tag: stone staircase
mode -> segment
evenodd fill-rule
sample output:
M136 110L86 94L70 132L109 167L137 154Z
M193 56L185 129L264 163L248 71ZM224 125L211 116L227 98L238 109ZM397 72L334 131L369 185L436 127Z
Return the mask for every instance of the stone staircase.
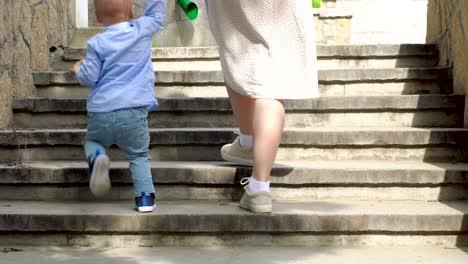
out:
M0 169L0 244L108 246L158 246L162 245L211 246L215 245L302 246L423 245L448 246L468 245L468 216L468 165L466 161L468 129L463 129L464 98L452 93L450 70L436 67L438 60L436 47L431 45L365 45L359 46L318 46L320 91L323 97L312 100L288 101L286 127L276 166L272 173L272 193L275 200L273 214L252 214L239 209L236 202L242 194L240 179L250 175L250 168L237 166L221 160L218 148L234 139L235 125L225 93L216 48L173 48L155 49L153 53L157 85L156 92L162 106L150 115L152 168L159 206L157 213L143 215L132 211L131 179L126 163L116 149L110 149L112 192L103 199L95 199L88 190L88 176L82 147L86 125L86 95L90 89L80 87L74 77L65 71L74 61L84 56L85 50L78 47L66 49L63 62L51 66L55 71L34 73L37 90L36 98L19 98L14 101L15 129L0 131L0 160L7 162Z

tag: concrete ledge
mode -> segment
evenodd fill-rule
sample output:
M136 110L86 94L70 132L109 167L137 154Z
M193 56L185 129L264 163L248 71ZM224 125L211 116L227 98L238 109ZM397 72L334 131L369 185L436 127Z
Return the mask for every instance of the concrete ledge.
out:
M319 90L321 97L332 96L390 96L413 95L449 95L454 93L450 81L442 81L435 79L423 81L413 80L412 81L366 82L323 83L319 85ZM173 84L165 85L156 84L155 91L159 98L209 98L218 97L227 98L227 93L224 84L210 85ZM50 86L36 86L37 93L37 97L44 98L71 99L80 99L87 98L91 88L83 87L76 85L52 85Z
M347 18L351 19L353 15L352 14L352 13L346 10L337 8L322 8L318 9L313 9L315 15L320 17L320 19L326 19L343 18Z
M395 69L367 69L345 70L327 70L319 71L319 81L323 83L328 82L328 83L341 82L354 82L377 81L396 81L419 80L446 80L450 78L448 69L438 68L440 69L422 69L414 68L410 69L406 68L397 68Z
M468 129L448 128L430 128L426 129L408 128L337 128L322 128L286 129L283 134L282 145L287 146L329 146L362 146L372 147L385 146L440 146L465 147L468 143ZM233 129L225 128L178 128L174 129L150 129L151 145L170 145L215 146L232 142L236 136ZM81 146L84 142L86 130L80 129L65 129L61 130L45 129L43 130L20 130L14 131L6 130L0 131L0 145L14 147L18 145L35 146L33 145L46 146L60 145L69 146Z
M326 161L367 161L371 160L386 161L413 161L436 162L466 162L466 157L467 149L461 146L447 145L424 145L420 146L408 145L389 145L381 146L376 144L374 145L318 145L314 146L306 145L282 145L278 152L277 157L277 162L288 161L313 161L317 162ZM11 145L0 147L0 157L4 164L21 164L21 162L36 161L82 161L85 156L82 145L17 145L13 136ZM157 161L222 161L219 150L222 144L216 145L156 145L152 144L149 148L151 159ZM108 151L110 159L114 161L121 161L125 160L120 150L111 146Z
M167 247L181 246L193 248L198 256L205 255L200 253L199 247L209 247L209 251L213 253L213 248L245 247L249 246L256 250L261 246L267 247L282 246L290 247L294 246L310 250L318 250L322 255L326 246L345 248L356 247L369 247L372 253L376 253L376 247L383 247L385 252L392 256L384 258L395 260L395 251L388 248L404 247L404 253L397 255L404 258L404 262L408 260L408 252L416 253L412 247L420 247L423 252L417 256L417 260L408 262L413 263L423 260L421 256L430 258L425 264L433 264L429 261L436 261L437 264L444 263L448 258L446 254L441 254L438 250L429 249L428 246L434 246L440 249L445 246L447 251L453 251L455 247L468 246L468 234L455 234L451 235L437 234L432 235L422 234L337 234L297 233L255 233L251 232L241 233L230 233L226 232L221 234L211 233L169 233L147 234L88 234L57 232L9 232L0 234L0 245L7 247L18 245L41 247L48 245L49 247L58 246L85 248L97 248L101 255L102 248L118 248L121 255L121 248L137 247L138 248L146 248L159 256L151 259L151 263L155 263L154 259L161 259L159 254L154 247L166 247L162 250L167 253ZM370 258L368 253L360 254L353 258L358 264L363 264L361 260L363 255L372 262L376 258ZM52 249L48 248L42 252L49 258L43 262L51 264L49 256ZM317 253L312 252L314 258L310 262L317 262ZM436 259L427 255L428 251L437 255ZM466 260L458 263L451 258L452 264L465 264ZM334 263L351 263L347 257L345 261L338 261ZM336 250L332 249L332 254L336 257ZM64 260L60 259L58 263L62 264ZM284 257L282 249L279 253ZM33 258L27 256L28 261ZM218 257L213 259L218 262ZM189 263L194 263L192 258ZM180 252L176 253L180 256ZM440 257L440 261L436 260Z
M273 201L280 202L306 202L330 200L341 201L452 201L468 200L468 195L463 184L453 185L423 186L397 186L393 185L387 186L306 186L284 185L280 186L272 185L271 192ZM32 185L28 184L0 185L0 199L14 201L91 201L96 202L96 198L90 191L87 183L71 185L64 184L43 184ZM212 201L225 202L240 201L244 191L241 185L226 185L170 184L157 184L155 187L157 191L157 201L179 201L183 200L196 201ZM134 199L134 190L132 184L116 183L109 193L98 200L102 201L130 201Z
M362 69L340 70L321 70L318 72L319 82L324 83L359 82L374 82L420 80L448 80L450 77L449 70L445 68L436 68L432 69L422 68L397 68L395 69ZM210 84L217 84L225 82L221 71L155 71L156 83L161 84L183 83ZM56 84L59 85L74 85L79 84L74 74L67 72L37 72L32 75L36 85L43 86Z
M462 202L361 202L327 201L304 203L274 203L274 214L253 214L240 209L236 203L160 202L157 213L143 215L133 211L133 202L85 203L70 203L1 201L2 212L0 214L0 231L49 232L129 233L142 232L205 232L214 233L253 232L258 233L273 232L296 233L300 232L311 233L333 232L348 233L362 232L367 233L418 233L431 234L443 232L445 234L459 234L468 231L468 223L465 221L468 213L468 203Z
M340 263L354 264L397 263L410 263L441 264L450 258L450 264L466 264L468 260L466 252L468 248L457 248L445 245L423 246L408 246L403 243L407 239L401 238L402 243L390 248L373 246L364 248L363 245L371 244L369 236L363 236L363 241L356 237L356 248L341 247L338 241L342 240L349 242L353 239L345 236L319 236L314 239L310 236L300 235L295 239L287 236L273 235L268 240L266 235L255 237L251 235L241 235L205 236L203 241L202 235L193 235L186 244L176 247L166 242L170 240L183 241L183 235L162 235L141 235L115 236L115 243L110 239L111 235L101 236L107 238L101 240L95 235L93 246L100 242L102 246L94 248L87 246L78 246L79 243L86 244L87 237L79 239L77 235L70 235L70 244L76 243L74 247L54 247L48 243L41 244L36 247L19 247L22 252L12 252L5 257L8 261L2 264L28 263L33 259L35 263L62 264L64 259L71 264L106 263L119 263L134 264L141 263L164 264L176 263L205 264L216 264L220 262L235 263L254 263L259 264L272 263L285 263L292 262L296 264L317 263L335 264ZM336 240L336 244L331 247L327 247L319 240L326 241ZM19 245L14 243L5 243L5 252L14 245ZM433 245L435 241L441 241L432 235L429 245ZM28 236L19 234L17 241ZM37 236L52 237L49 233ZM291 244L279 242L283 239ZM269 240L277 243L267 244ZM197 245L197 241L203 243Z
M381 186L420 186L434 186L450 184L468 184L468 164L409 162L393 162L375 161L309 162L282 162L273 166L271 182L273 186L362 186L372 187ZM155 184L176 184L206 186L239 186L240 178L251 176L251 168L240 166L227 162L187 162L151 161L153 180ZM43 161L23 163L20 167L0 165L0 184L4 184L18 186L19 184L36 185L51 184L80 185L89 183L88 167L85 162L60 161L52 162ZM133 184L127 162L113 161L111 167L111 177L113 184Z
M386 45L382 44L382 45L330 45L317 46L318 58L377 58L381 57L383 58L392 57L432 57L437 56L437 48L435 45L417 44L402 44Z
M435 45L417 44L394 44L390 45L317 45L317 54L319 58L359 58L397 57L430 57L437 56L437 49ZM154 48L152 54L154 60L177 60L188 59L211 60L218 60L219 56L218 47L172 47L170 48ZM86 55L86 49L82 48L68 48L64 50L64 60L68 60L73 61L83 59Z
M406 95L404 96L348 96L322 97L314 99L302 100L287 100L285 104L286 111L306 111L310 112L335 111L376 111L374 112L413 110L464 110L464 96L450 95ZM86 112L86 99L53 99L31 98L22 98L13 100L13 110L18 111L39 113L42 112ZM156 110L157 112L168 111L213 111L222 112L231 111L230 103L227 98L181 98L179 99L159 99L160 107Z

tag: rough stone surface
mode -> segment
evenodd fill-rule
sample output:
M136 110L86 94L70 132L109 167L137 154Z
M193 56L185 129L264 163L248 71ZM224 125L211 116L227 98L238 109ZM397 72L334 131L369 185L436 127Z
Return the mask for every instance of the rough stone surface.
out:
M405 57L415 57L422 60L425 57L434 57L438 54L436 45L402 44L395 44L393 45L317 45L317 54L320 59L334 59L332 58L340 59L349 58L347 59L366 58L396 58L401 59ZM179 63L181 59L191 60L196 59L210 60L219 59L219 55L218 48L214 46L208 47L178 47L154 48L152 53L153 59L157 61L162 60L175 60ZM67 48L64 52L64 59L74 61L84 58L86 54L86 50L83 46L82 48ZM77 35L82 34L86 35L88 30L78 29Z
M367 110L363 108L354 110L331 110L319 109L315 111L311 109L300 111L288 110L285 120L285 126L289 128L328 127L330 128L337 127L418 127L461 127L463 124L463 109L438 108L438 109L427 110L407 109ZM204 127L231 128L237 126L235 119L230 111L189 111L173 111L156 111L151 113L147 122L151 128L175 128ZM87 119L86 112L20 112L16 111L14 117L16 129L52 129L87 128Z
M173 263L214 264L223 263L230 264L253 263L260 264L283 263L305 264L314 263L339 264L345 263L350 264L373 264L410 263L443 264L449 259L451 264L463 264L468 262L467 248L444 248L439 246L427 247L386 247L378 248L374 247L362 248L341 248L335 247L325 248L283 247L279 246L267 248L257 246L251 247L246 246L236 247L201 248L200 244L193 248L178 247L170 248L163 247L149 248L127 248L129 247L107 249L71 248L59 248L42 245L36 248L24 247L19 247L20 252L11 252L2 256L2 264L19 264L28 263L33 259L35 264L61 264L65 262L69 264L86 264L90 263L111 264L164 264Z
M400 82L414 80L422 81L425 80L437 80L444 81L450 78L448 69L442 68L395 68L393 69L354 69L318 70L318 78L320 83L364 82ZM163 71L155 71L155 81L160 84L219 84L224 83L224 78L221 70L191 70L169 71L161 70ZM33 75L35 84L41 86L46 86L55 84L62 85L75 85L79 83L75 75L69 72L35 72Z
M468 76L467 72L468 68L468 1L462 0L450 0L444 1L430 0L428 8L428 22L427 43L435 43L439 46L440 54L440 65L446 67L453 67L453 79L455 92L459 94L467 94L468 90ZM468 107L465 111L465 126L468 126Z
M419 80L401 81L377 82L370 81L358 82L324 83L318 85L321 97L328 96L390 96L413 95L441 95L452 94L451 84L450 81L441 81L434 79L435 80L417 81ZM224 84L208 84L204 85L188 84L174 84L164 85L156 84L155 90L157 98L209 98L218 97L227 98L227 93ZM85 99L88 95L91 89L77 85L61 85L37 86L37 97L41 98L62 99Z
M344 128L340 127L332 128L309 128L285 129L282 139L282 146L298 146L307 147L311 146L334 147L339 146L372 147L410 146L410 147L427 145L432 146L451 146L466 147L468 143L464 140L468 137L468 129L450 128L361 128ZM215 146L230 143L235 139L234 128L164 128L162 129L150 129L151 145L185 145L192 146L196 145ZM0 146L15 146L16 144L32 146L62 145L67 146L81 146L84 141L86 130L82 129L40 129L36 130L0 131Z
M69 1L54 0L36 1L26 1L6 0L0 2L0 114L0 127L5 127L11 124L11 101L13 97L20 97L31 96L35 94L35 90L32 75L32 71L47 71L49 68L49 57L54 54L50 50L57 52L67 46L71 25L71 18L70 14Z
M101 251L105 248L109 248L150 247L172 247L176 246L197 248L201 246L218 248L227 247L257 247L261 246L270 247L284 246L289 248L295 246L311 250L311 247L320 247L320 252L324 251L323 247L372 247L374 252L377 247L404 247L409 250L413 250L413 247L423 246L425 253L434 252L427 246L448 247L450 251L457 247L468 245L468 235L432 235L404 234L400 235L390 234L347 234L343 235L337 234L310 234L300 233L290 234L272 233L268 234L250 233L227 233L223 234L173 233L145 234L128 234L124 235L110 234L44 233L40 235L32 233L20 233L0 234L0 244L5 247L18 246L36 246L41 247L45 245L54 246L67 246L97 248ZM437 264L447 264L445 258ZM150 263L154 263L158 258L152 259ZM43 264L50 264L50 258ZM338 263L348 263L350 259ZM225 263L226 259L216 261ZM397 263L416 263L411 261ZM408 253L397 256L408 256ZM243 261L234 263L249 263ZM10 255L13 259L16 259L14 255ZM381 261L371 263L382 263ZM112 264L117 263L112 260ZM47 254L51 253L48 249Z
M357 232L366 232L372 234L407 234L408 232L431 235L439 233L452 234L461 234L468 230L468 223L464 219L468 213L468 204L463 202L422 202L400 201L396 202L334 201L302 202L277 202L273 204L274 214L254 214L240 209L237 203L202 202L178 201L160 202L156 213L142 215L133 210L133 202L101 202L97 203L81 202L39 202L17 201L0 201L1 210L0 221L0 231L53 232L78 232L103 233L113 232L119 234L142 232L148 233L167 232L222 233L226 232L285 233L306 233L339 232L343 234L351 234Z
M409 95L405 96L343 96L323 97L306 100L292 100L285 103L287 113L285 121L285 126L290 128L358 126L409 127L460 127L463 123L462 117L464 101L464 96L422 95ZM231 108L227 98L189 98L167 99L159 99L160 107L150 114L149 126L153 128L224 127L237 127L232 115ZM86 99L49 99L25 98L14 100L13 108L15 113L15 122L17 129L44 129L87 128Z
M272 172L272 182L273 186L295 185L299 186L308 185L339 186L354 185L377 186L393 185L398 186L432 186L448 184L468 184L468 164L409 162L394 162L376 161L358 162L346 161L336 162L332 161L312 162L304 162L283 162L274 165ZM238 166L228 162L197 162L151 161L154 184L238 185L242 177L250 177L252 168L248 167ZM45 162L29 162L19 166L0 165L1 184L75 184L85 184L89 182L88 167L85 161ZM131 184L132 181L127 162L115 161L111 165L111 178L113 183L126 184Z
M305 202L326 200L395 201L449 201L466 199L467 195L465 186L468 182L468 168L466 164L407 162L380 162L376 161L354 162L282 162L275 165L272 174L272 196L275 201L300 201ZM156 186L158 201L195 200L239 201L243 193L240 180L251 175L251 168L234 165L228 162L173 162L151 161L153 180ZM91 201L97 199L90 193L88 185L89 177L87 164L83 161L28 162L18 166L11 165L0 166L0 180L0 200L69 201ZM113 186L112 191L100 200L131 200L133 196L132 181L127 162L113 161L110 172L111 179Z
M437 43L440 50L440 66L453 66L454 83L456 93L465 94L468 90L468 76L466 72L468 68L468 2L464 0L453 0L443 1L429 0L428 23L427 43Z
M315 186L311 184L306 186L271 186L271 192L273 201L305 202L329 200L346 201L452 201L466 200L468 195L463 185L436 186L351 186ZM0 185L0 199L22 201L28 200L33 201L96 201L96 197L89 190L88 182L70 185L65 184L45 185L24 184L6 185ZM205 184L201 185L193 184L156 184L157 193L156 197L158 201L190 200L195 201L239 201L244 193L243 189L240 185L222 186ZM99 200L104 201L128 201L134 199L134 190L131 184L116 183L108 194Z
M287 111L308 111L312 112L329 111L377 111L382 112L390 110L404 111L415 110L427 110L442 109L446 110L453 109L463 109L464 97L455 95L407 95L405 96L371 96L367 97L357 96L345 96L321 97L313 99L297 100L290 100L285 102L285 107ZM32 98L14 99L13 109L16 111L41 112L86 112L86 99L54 99ZM174 111L178 112L182 111L199 112L211 111L224 112L231 112L231 107L227 98L186 98L172 99L164 98L159 100L160 106L156 111L159 112Z
M353 14L353 18L351 22L351 44L390 43L425 43L426 22L427 10L427 0L337 0L337 7L347 10ZM436 0L444 4L445 0Z

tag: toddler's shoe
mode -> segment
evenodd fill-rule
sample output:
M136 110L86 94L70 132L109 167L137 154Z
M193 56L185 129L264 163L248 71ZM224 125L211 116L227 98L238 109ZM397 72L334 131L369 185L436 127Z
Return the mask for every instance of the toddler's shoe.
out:
M155 195L154 193L148 194L142 193L141 196L135 197L135 202L137 211L142 213L153 212L156 208L155 199Z
M261 191L252 193L248 189L248 182L249 178L243 178L240 184L246 184L244 188L245 192L243 196L240 201L240 207L248 210L255 213L272 213L272 200L271 193L266 191Z
M103 154L96 150L96 153L90 157L88 157L88 162L90 173L91 174L89 183L90 189L93 194L98 197L103 196L109 192L111 188L111 183L109 177L109 173L110 161L107 155Z
M253 148L242 148L240 144L240 137L237 137L233 143L224 145L221 149L221 155L224 160L232 162L238 164L246 166L253 166Z

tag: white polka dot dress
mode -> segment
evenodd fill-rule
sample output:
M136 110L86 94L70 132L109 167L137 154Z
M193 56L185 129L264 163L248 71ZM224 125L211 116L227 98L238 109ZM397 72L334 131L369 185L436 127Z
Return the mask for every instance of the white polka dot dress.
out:
M317 57L316 52L315 31L311 1L303 0L206 0L210 27L219 47L222 67L226 84L240 94L254 98L289 99L302 99L318 97Z

